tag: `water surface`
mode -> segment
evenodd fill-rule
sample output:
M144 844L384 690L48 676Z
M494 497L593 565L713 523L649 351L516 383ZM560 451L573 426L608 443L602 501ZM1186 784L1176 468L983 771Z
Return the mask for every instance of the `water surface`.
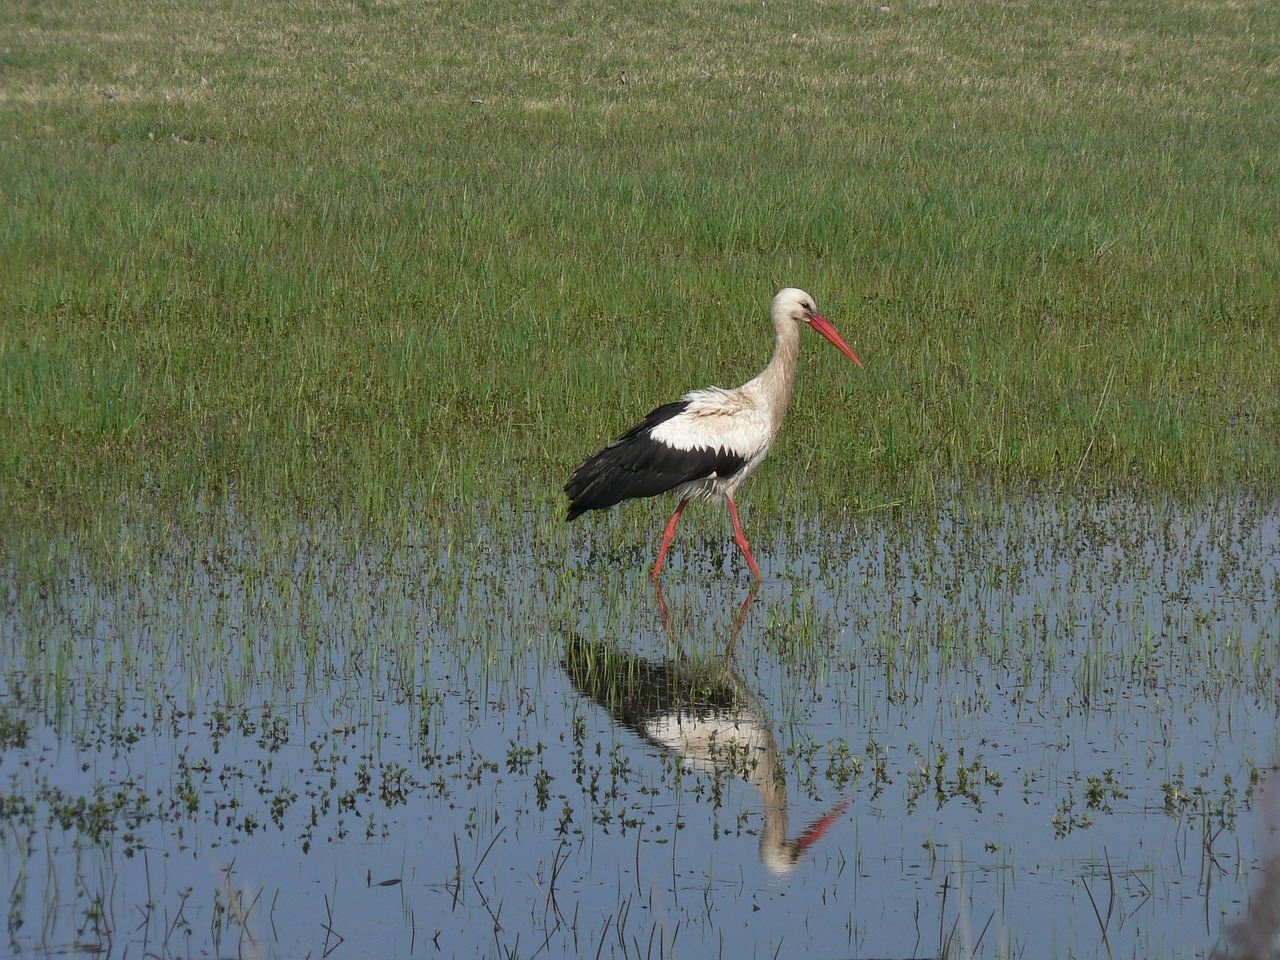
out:
M1266 910L1268 851L1276 851L1280 633L1280 510L1241 499L1189 506L1129 498L957 495L935 509L797 518L754 534L766 581L754 591L713 512L681 531L659 591L646 578L651 547L614 518L568 531L552 520L509 519L450 537L426 527L375 536L312 518L269 528L227 515L198 537L157 521L124 523L114 560L70 550L12 560L0 637L0 767L9 945L17 956L493 956L1160 957L1245 955L1232 925Z

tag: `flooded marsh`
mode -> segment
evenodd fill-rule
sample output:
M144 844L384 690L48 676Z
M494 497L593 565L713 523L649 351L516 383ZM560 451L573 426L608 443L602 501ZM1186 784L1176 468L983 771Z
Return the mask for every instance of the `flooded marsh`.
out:
M110 559L67 544L10 559L0 639L0 800L8 951L19 956L551 956L1102 957L1265 956L1275 945L1280 685L1280 510L1243 498L1188 505L1155 499L954 493L932 508L788 518L757 544L765 581L753 589L725 532L708 519L685 530L658 589L646 576L651 545L610 518L569 531L554 517L509 517L442 532L427 525L371 534L318 518L264 526L227 511L196 534L135 511Z

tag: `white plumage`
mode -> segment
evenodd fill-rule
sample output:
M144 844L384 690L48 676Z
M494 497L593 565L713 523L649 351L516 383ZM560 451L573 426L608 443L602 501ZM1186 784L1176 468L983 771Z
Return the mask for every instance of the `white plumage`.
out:
M690 499L723 498L728 507L737 543L757 580L760 575L739 520L734 496L739 486L763 461L785 416L794 383L801 323L810 325L861 367L861 362L816 308L812 297L796 288L785 288L774 297L771 311L777 337L773 358L761 374L737 389L706 388L689 392L678 401L654 409L641 422L577 467L564 489L570 498L569 521L589 510L606 509L625 500L674 492L680 502L666 527L652 576L658 577L681 514Z
M763 460L777 432L767 405L760 402L760 398L749 394L712 387L687 393L681 400L689 404L683 412L651 429L649 439L681 451L720 450L742 460L742 466L724 476L714 472L705 477L690 481L673 488L678 499L724 497L732 496L738 487Z

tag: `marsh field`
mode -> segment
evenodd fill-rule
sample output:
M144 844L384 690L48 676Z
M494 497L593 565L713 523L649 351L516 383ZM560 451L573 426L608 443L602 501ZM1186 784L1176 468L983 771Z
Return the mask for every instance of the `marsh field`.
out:
M550 3L10 2L0 13L0 905L4 955L142 957L1276 957L1280 910L1280 6L1263 0ZM565 524L562 485L575 464L657 405L695 386L744 382L770 357L769 298L785 285L805 287L867 365L860 371L807 335L792 410L769 459L738 497L764 580L753 587L719 506L690 509L658 587L647 577L669 502L641 502ZM668 719L717 715L735 729L708 757L681 750Z

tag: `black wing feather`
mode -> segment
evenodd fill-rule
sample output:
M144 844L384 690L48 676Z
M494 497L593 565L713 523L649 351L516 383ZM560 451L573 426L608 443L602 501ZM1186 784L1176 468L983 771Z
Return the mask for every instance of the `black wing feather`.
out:
M744 456L721 449L681 450L655 440L650 436L655 428L682 413L689 407L691 401L681 400L661 406L650 412L644 419L602 450L582 463L574 472L564 489L570 500L567 519L571 521L588 510L606 509L628 499L651 497L664 493L683 483L712 475L727 476L739 471L746 463Z

